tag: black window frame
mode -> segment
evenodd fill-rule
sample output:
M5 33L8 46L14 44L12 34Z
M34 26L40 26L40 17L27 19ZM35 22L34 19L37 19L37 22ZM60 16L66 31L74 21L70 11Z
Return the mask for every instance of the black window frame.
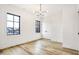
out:
M18 15L17 15L10 13L7 12L7 14L12 15L13 17L13 21L9 21L7 18L7 22L13 22L13 33L12 34L8 34L8 33L7 31L7 35L20 35L21 34L20 31L20 18L22 18ZM15 22L17 21L14 21L14 16L15 16L19 17L19 23L18 21L19 25L19 29L18 27L19 31L19 33L18 34L14 34L14 26L15 28L14 23Z
M35 31L36 33L40 33L41 31L41 22L39 20L35 20Z

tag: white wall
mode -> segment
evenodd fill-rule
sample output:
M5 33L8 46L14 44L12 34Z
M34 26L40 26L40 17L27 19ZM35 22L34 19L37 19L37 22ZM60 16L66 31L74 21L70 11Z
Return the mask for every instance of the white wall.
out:
M48 13L47 11L45 18L44 16L43 25L43 37L50 39L53 41L62 42L62 5L43 5L43 10L48 10Z
M79 50L78 47L79 49L79 34L78 36L79 28L79 16L77 12L78 10L77 9L77 5L64 5L63 12L63 47L74 49Z
M43 32L43 37L46 38L47 38L53 41L62 42L63 43L63 47L74 49L79 50L79 35L77 34L79 31L79 14L77 12L78 10L76 9L79 8L79 6L77 7L77 5L44 5L43 8L43 10L48 10L48 11L44 19L43 21L42 19L43 23L43 30L42 34Z
M26 10L12 5L0 5L0 49L6 48L7 47L12 46L23 43L33 40L38 39L40 38L40 34L35 33L34 26L35 25L34 22L35 19L34 18L33 10L29 9L29 7L27 7L27 9ZM22 16L21 17L21 34L19 35L7 35L6 30L6 24L7 16L6 18L7 15L6 14L7 12L12 13L18 15ZM31 5L27 5L29 6Z

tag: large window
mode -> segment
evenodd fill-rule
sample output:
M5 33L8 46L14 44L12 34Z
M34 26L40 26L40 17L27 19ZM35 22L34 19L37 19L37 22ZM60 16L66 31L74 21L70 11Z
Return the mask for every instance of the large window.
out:
M40 21L36 20L35 23L35 29L36 33L40 33Z
M7 13L7 34L12 35L19 35L20 33L20 16L9 13Z

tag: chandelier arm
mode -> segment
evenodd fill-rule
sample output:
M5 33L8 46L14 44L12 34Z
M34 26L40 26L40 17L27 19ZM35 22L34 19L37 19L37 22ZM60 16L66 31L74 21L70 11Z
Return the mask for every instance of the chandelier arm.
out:
M40 11L42 11L42 4L40 4Z

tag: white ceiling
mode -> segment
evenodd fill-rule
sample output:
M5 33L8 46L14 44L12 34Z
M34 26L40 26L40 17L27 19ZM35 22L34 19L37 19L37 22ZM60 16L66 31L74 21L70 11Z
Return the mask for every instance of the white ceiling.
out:
M60 10L63 6L64 5L56 4L43 4L42 6L42 10L47 10L51 11L51 9L53 13L54 12ZM15 6L29 10L39 10L40 9L40 5L38 4L14 4Z
M39 10L39 6L41 5L37 4L12 4L15 6L26 9L27 10Z

